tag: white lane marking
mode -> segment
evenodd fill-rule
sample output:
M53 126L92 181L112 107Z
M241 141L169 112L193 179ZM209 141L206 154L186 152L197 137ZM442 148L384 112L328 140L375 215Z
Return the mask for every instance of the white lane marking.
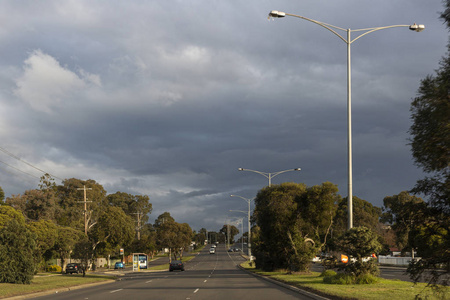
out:
M150 280L145 283L149 283L153 281L151 280Z
M199 291L199 288L198 288L193 292L196 293Z
M114 293L120 291L124 290L123 289L119 289L117 290L112 291L109 293Z
M204 280L204 283L208 282L206 281L208 280Z

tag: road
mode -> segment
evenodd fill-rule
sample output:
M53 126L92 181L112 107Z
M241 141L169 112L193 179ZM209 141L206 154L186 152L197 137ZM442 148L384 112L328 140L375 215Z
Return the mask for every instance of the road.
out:
M191 261L186 263L184 272L173 271L151 272L130 272L123 276L122 280L107 284L43 296L35 299L63 299L67 300L80 299L95 299L104 300L127 299L131 300L146 299L165 299L206 300L255 299L261 300L268 299L312 299L303 295L254 276L237 268L237 265L244 260L239 253L228 253L223 245L219 245L215 254L209 254L209 247L207 247Z

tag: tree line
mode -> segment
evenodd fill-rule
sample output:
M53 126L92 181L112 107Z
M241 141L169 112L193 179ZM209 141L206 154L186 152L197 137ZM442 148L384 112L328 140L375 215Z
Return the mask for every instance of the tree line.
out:
M60 258L63 271L69 258L81 261L84 273L97 257L119 257L119 249L124 248L125 254L136 253L146 253L152 256L161 249L166 248L169 252L169 259L182 257L183 250L188 248L195 233L187 223L177 223L168 211L159 216L153 224L148 223L149 215L153 210L148 195L133 195L121 192L108 195L102 186L94 180L83 180L72 178L63 181L61 185L56 185L49 175L45 175L41 179L38 189L28 190L21 194L4 198L4 192L0 187L0 282L29 283L37 271L46 269L46 262L53 258ZM87 193L87 199L82 198L85 188Z

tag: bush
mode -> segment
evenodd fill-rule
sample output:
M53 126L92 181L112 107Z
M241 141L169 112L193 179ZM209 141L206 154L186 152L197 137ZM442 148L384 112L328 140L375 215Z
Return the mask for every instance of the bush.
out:
M356 284L373 284L378 282L378 278L376 276L369 274L363 274L359 276L358 276L355 281Z
M51 265L47 267L46 271L49 272L58 272L58 273L62 272L62 268L60 266L56 265Z
M332 270L325 270L321 273L320 277L323 277L336 276L337 274L338 273Z
M323 278L323 282L329 284L336 284L347 285L355 283L355 276L353 275L342 273L340 273L334 276L327 276Z
M35 272L36 266L35 258L31 255L35 252L36 245L33 234L28 230L24 222L20 222L15 219L11 219L4 227L0 229L0 283L30 284Z

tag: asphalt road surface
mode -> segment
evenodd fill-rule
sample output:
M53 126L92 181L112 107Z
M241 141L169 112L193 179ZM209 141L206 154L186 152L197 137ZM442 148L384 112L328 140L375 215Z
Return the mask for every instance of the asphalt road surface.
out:
M207 247L191 261L185 264L185 271L141 272L130 272L123 276L122 280L107 284L47 295L35 299L101 299L113 300L118 299L136 300L141 299L153 299L218 300L256 299L261 300L268 299L272 300L277 299L287 300L292 299L311 299L311 298L254 276L237 268L237 265L244 260L239 253L228 253L223 245L219 245L215 254L209 254L209 247Z

